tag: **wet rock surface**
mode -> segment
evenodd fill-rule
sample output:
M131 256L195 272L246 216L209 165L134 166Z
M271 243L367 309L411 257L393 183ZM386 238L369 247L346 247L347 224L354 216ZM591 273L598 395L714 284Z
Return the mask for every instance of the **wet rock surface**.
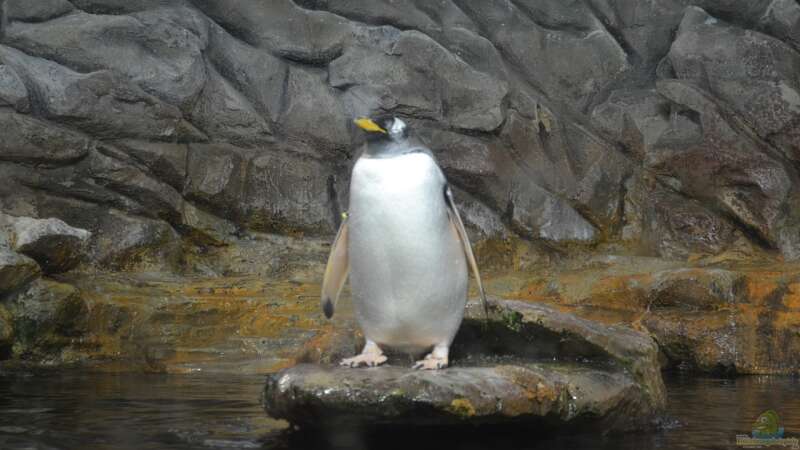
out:
M85 333L88 315L87 307L76 288L71 285L44 279L35 281L24 291L4 303L12 319L14 342L11 355L16 359L29 360L60 361L62 350L66 349Z
M6 293L11 292L23 286L40 275L41 270L34 260L10 250L0 247L0 293Z
M307 428L360 424L395 426L536 423L543 427L563 426L621 430L644 426L664 407L665 394L657 360L656 346L648 336L629 329L600 325L545 306L503 301L494 305L490 324L483 327L475 317L467 319L454 344L453 366L442 371L418 371L394 365L367 369L356 369L305 364L283 370L268 377L264 393L264 407L270 415Z
M334 321L326 320L318 306L320 264L308 265L310 259L325 260L325 247L299 256L307 243L280 240L251 242L231 248L219 248L219 258L207 259L207 255L191 255L192 262L210 273L237 273L256 264L263 271L256 275L219 277L170 275L156 272L132 274L68 274L42 278L30 259L34 273L13 291L0 295L0 317L5 322L1 347L9 348L1 365L18 363L78 365L91 369L165 372L268 373L303 363L331 365L358 352L364 341L355 323L347 289ZM578 354L597 359L596 346L604 348L601 361L633 359L644 350L630 347L644 332L658 347L657 366L662 369L721 374L800 374L798 322L797 315L800 272L796 265L745 267L732 265L688 266L655 258L591 258L563 267L524 272L484 274L484 284L492 295L526 304L525 311L536 320L557 322L545 325L570 336L574 324L553 313L532 315L539 307L590 320L613 328L618 335L626 336L625 328L639 331L629 340L609 340L581 324L580 341L565 339L563 345L545 345L552 337L533 332L527 339L503 326L492 330L500 338L487 340L474 321L466 322L453 350L455 367L514 365L524 361ZM46 298L67 298L65 305L86 304L85 318L51 312L60 310L54 303L42 327L26 328L34 333L25 336L14 331L26 312L47 304ZM410 367L412 361L399 357L391 362L400 368ZM515 315L508 315L505 323L515 324ZM288 277L281 267L295 267ZM494 360L469 355L496 355ZM36 340L36 331L41 330L42 341ZM282 250L267 250L277 244Z
M619 258L598 258L581 267L540 276L520 284L501 282L508 290L507 297L537 303L542 302L589 319L614 324L623 323L651 335L658 344L663 368L724 374L800 374L800 360L796 357L800 339L798 335L798 284L800 269L795 265L740 266L721 264L714 267L686 266L655 259L636 259L634 266Z

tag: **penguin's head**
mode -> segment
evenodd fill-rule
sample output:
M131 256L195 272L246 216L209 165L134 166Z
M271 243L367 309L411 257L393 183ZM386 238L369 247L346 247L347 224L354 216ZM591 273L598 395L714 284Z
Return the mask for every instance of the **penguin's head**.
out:
M358 118L354 122L357 126L367 132L367 141L401 141L407 139L409 131L407 124L399 118L391 116L380 116L373 119L364 117Z

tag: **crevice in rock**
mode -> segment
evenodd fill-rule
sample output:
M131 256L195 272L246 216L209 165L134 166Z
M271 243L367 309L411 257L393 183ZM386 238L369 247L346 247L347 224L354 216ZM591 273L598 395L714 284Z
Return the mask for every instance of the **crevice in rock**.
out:
M5 33L7 26L6 0L0 0L0 42L5 42Z
M573 24L563 24L560 26L555 26L546 23L536 16L526 5L520 4L518 0L508 0L510 4L514 6L521 14L538 27L547 31L566 34L579 38L584 38L591 33L590 29Z
M388 26L403 31L413 30L425 33L416 27L404 26L396 23L387 18L379 18L372 20L366 15L347 15L335 12L325 8L320 1L314 0L291 0L299 8L310 11L320 11L328 13L348 21L372 27L379 27Z
M342 210L338 200L338 194L336 188L336 179L335 175L329 175L327 182L327 192L328 196L331 207L332 221L337 229L339 228L343 219L342 214Z
M273 54L277 57L281 58L288 62L299 64L305 66L320 68L325 69L334 60L340 57L344 52L344 47L341 45L336 45L326 52L321 52L312 56L285 49L277 49L273 50Z
M620 180L617 207L617 213L609 230L609 240L612 240L622 238L621 233L624 227L628 224L626 218L627 211L626 208L626 199L628 195L627 185L629 181L635 175L629 173Z
M641 62L641 58L630 43L627 40L621 30L613 26L612 18L607 17L595 6L591 0L584 0L584 3L594 16L599 24L603 27L604 31L614 40L626 56L626 58L631 66L636 66ZM619 16L615 3L611 2L611 6L614 10L616 15Z
M124 15L129 12L124 9L119 7L115 8L109 5L97 4L92 5L88 4L81 4L79 0L68 0L73 6L76 10L84 12L88 14L99 15Z
M248 31L237 28L232 24L228 24L212 19L201 7L197 5L195 0L189 0L192 6L204 16L208 21L217 25L231 36L240 41L252 47L261 48L250 39L247 38Z

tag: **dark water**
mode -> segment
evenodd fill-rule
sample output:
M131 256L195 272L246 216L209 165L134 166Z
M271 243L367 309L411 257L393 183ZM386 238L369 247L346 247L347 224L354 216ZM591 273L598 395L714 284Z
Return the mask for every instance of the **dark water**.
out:
M800 437L800 379L784 377L748 377L733 379L701 378L674 376L668 378L669 410L662 429L657 431L604 437L597 434L539 435L533 430L506 432L476 430L468 435L452 432L424 433L420 431L392 437L379 433L364 434L354 430L341 430L334 436L307 436L301 432L287 433L282 423L265 417L258 402L263 377L74 374L69 373L29 376L0 376L0 449L74 449L99 450L202 449L347 448L528 449L667 449L734 448L735 435L748 433L755 418L768 408L779 412L787 435Z

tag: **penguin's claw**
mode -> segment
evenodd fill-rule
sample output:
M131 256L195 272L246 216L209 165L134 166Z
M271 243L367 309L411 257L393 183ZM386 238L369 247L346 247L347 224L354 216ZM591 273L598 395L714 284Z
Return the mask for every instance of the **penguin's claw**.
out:
M341 366L355 368L363 366L374 367L381 365L387 361L387 357L383 354L367 353L363 353L353 357L343 359L340 363Z
M416 370L437 370L446 368L448 365L448 359L446 358L434 357L431 353L422 360L416 362L412 368Z

